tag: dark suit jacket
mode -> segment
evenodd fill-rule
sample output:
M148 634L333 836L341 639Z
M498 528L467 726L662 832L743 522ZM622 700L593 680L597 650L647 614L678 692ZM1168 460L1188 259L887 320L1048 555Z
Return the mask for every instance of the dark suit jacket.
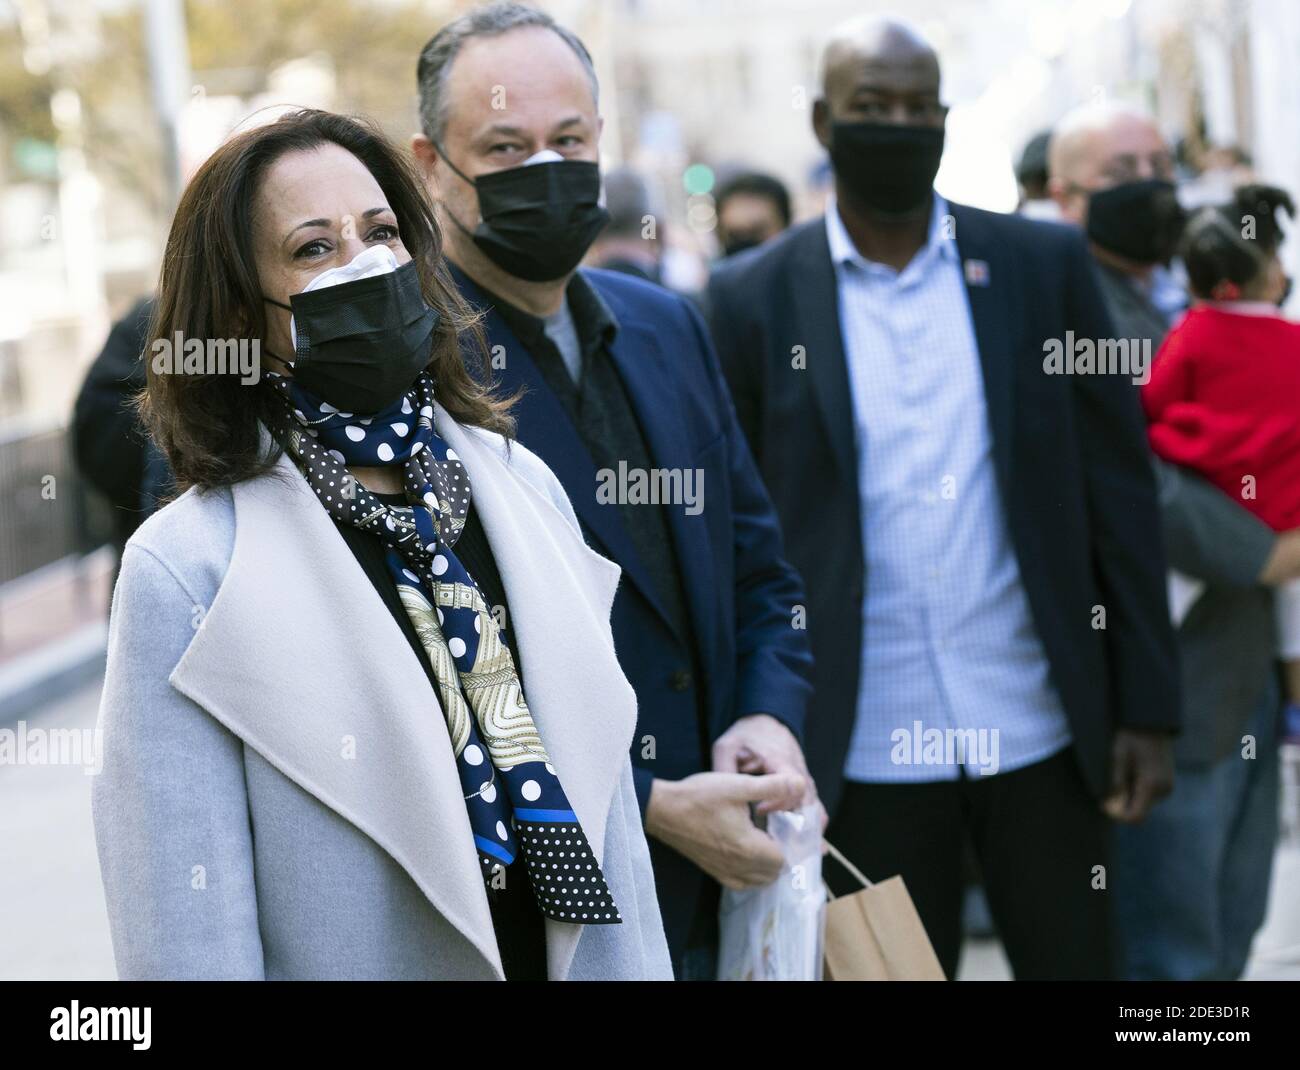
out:
M623 381L655 467L701 470L704 509L690 516L679 506L669 508L672 541L683 582L696 652L674 632L614 505L597 502L597 468L560 399L548 387L533 359L491 305L491 299L459 270L452 275L471 304L488 309L485 322L490 348L505 358L497 378L504 392L526 391L516 410L519 440L548 463L568 492L589 544L625 569L611 616L617 654L638 698L637 732L631 752L638 799L644 812L653 778L676 780L710 768L710 744L741 716L768 712L802 735L811 661L804 632L792 626L793 609L805 601L801 581L784 559L778 522L741 432L702 319L687 300L655 285L615 272L588 270L583 273L607 303L620 325L609 352ZM670 948L678 956L705 888L705 875L681 856L652 840L651 851Z
M982 369L998 485L1025 591L1075 740L1075 751L1089 787L1098 796L1108 793L1111 737L1115 726L1172 731L1179 722L1176 655L1167 609L1159 512L1138 397L1129 377L1045 374L1043 343L1049 339L1110 337L1113 332L1082 237L1071 228L951 205ZM715 341L746 433L780 515L789 555L807 586L816 716L809 722L805 750L827 808L837 803L860 682L861 614L865 584L852 404L840 331L837 288L822 218L720 266L710 288ZM1096 606L1105 607L1105 629L1093 628ZM806 355L806 371L791 366L798 355Z

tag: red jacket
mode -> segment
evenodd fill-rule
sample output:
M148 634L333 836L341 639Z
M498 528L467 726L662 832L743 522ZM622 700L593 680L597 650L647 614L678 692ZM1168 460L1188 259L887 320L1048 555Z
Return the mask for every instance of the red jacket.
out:
M1236 311L1209 305L1194 307L1167 337L1155 359L1150 380L1141 390L1153 451L1166 460L1198 471L1277 531L1300 527L1300 324L1263 311Z

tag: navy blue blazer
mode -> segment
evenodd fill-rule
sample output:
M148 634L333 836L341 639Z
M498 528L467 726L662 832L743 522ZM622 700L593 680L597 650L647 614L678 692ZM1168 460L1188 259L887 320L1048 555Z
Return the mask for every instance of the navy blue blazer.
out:
M1031 611L1073 733L1075 754L1090 790L1099 797L1109 793L1113 727L1175 731L1180 721L1176 650L1167 610L1164 559L1155 485L1136 388L1124 375L1045 375L1043 342L1050 339L1113 337L1114 333L1081 233L1072 228L952 204L952 211L982 369L999 491ZM838 292L823 219L816 219L720 266L709 286L713 334L743 427L781 518L789 555L807 585L817 715L807 727L805 753L824 802L832 813L839 798L858 694L865 584L852 404L839 321ZM792 371L792 355L806 354L806 371ZM1105 628L1097 628L1095 607L1105 607Z
M496 379L503 393L525 392L515 409L519 440L548 464L568 492L588 543L625 570L611 615L617 654L638 699L638 725L631 753L637 795L643 814L654 777L676 780L710 768L711 743L741 717L764 712L777 717L802 738L812 658L799 611L805 599L800 578L785 560L777 517L748 449L702 319L689 301L653 284L615 272L583 269L583 275L608 304L619 325L610 348L656 467L702 471L702 511L689 516L681 505L668 508L671 536L684 590L696 652L675 632L614 505L597 501L598 469L561 401L547 385L534 361L480 288L453 266L453 277L469 303L486 310L485 326L491 351L504 357ZM675 957L682 950L704 886L704 874L676 852L650 840L666 931Z

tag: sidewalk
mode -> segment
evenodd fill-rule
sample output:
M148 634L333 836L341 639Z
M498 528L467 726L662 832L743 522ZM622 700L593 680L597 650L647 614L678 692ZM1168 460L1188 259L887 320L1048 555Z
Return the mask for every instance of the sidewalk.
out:
M0 766L0 980L102 980L116 977L91 822L90 793L92 779L79 766ZM28 726L49 730L94 728L102 680L96 679L67 696L25 716Z
M0 766L0 980L113 979L115 973L90 816L91 777L75 766ZM1268 921L1258 937L1247 973L1248 980L1300 980L1300 837L1293 836L1278 848ZM25 717L29 729L91 729L98 715L99 679ZM1011 975L997 940L980 940L967 943L958 980L1005 980Z
M1275 857L1268 918L1257 936L1243 981L1300 981L1300 843L1293 839L1279 844ZM966 941L957 980L1011 980L1011 969L997 939L983 939Z

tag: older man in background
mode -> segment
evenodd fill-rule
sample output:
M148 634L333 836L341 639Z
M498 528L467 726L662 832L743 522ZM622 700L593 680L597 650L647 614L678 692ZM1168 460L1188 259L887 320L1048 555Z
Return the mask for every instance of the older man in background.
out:
M1296 575L1300 562L1300 533L1277 534L1239 504L1190 472L1156 461L1166 555L1171 567L1206 584L1176 632L1181 658L1184 729L1174 749L1176 773L1174 793L1154 807L1145 824L1117 829L1115 899L1126 975L1135 979L1235 979L1243 973L1253 936L1264 920L1277 827L1278 766L1276 725L1279 705L1271 587ZM1142 111L1123 104L1092 104L1068 114L1052 133L1049 186L1066 220L1085 228L1118 337L1157 349L1183 301L1165 268L1176 245L1182 215L1174 199L1172 153L1153 120Z
M1059 209L1061 219L1085 228L1106 299L1121 337L1154 338L1156 347L1172 321L1187 305L1186 293L1167 270L1182 230L1184 215L1175 191L1173 155L1153 120L1142 111L1122 102L1088 104L1065 115L1053 132L1048 145L1049 191Z

